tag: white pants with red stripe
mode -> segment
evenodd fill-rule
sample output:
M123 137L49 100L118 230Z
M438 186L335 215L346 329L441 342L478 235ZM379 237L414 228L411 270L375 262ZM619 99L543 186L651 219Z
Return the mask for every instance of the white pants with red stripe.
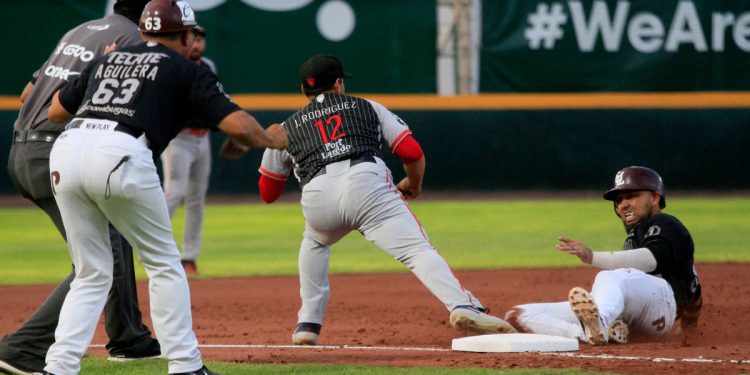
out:
M54 343L47 353L45 371L60 375L77 374L80 370L80 360L91 342L112 282L113 272L113 257L109 243L108 221L112 223L133 246L149 278L150 310L154 330L161 345L162 354L169 360L169 373L193 371L202 367L198 344L192 328L189 287L172 233L167 207L151 152L143 142L125 133L95 129L70 129L61 134L53 146L50 157L53 191L61 213L76 274L61 310Z
M662 336L670 331L674 323L676 315L676 303L672 289L664 279L650 275L636 269L625 268L601 271L597 274L592 287L591 294L598 307L602 319L608 327L617 319L622 319L628 326L630 331L654 337ZM556 303L541 303L517 305L505 316L525 332L551 335L586 340L582 327L570 306L569 302L560 302Z
M299 255L300 292L302 305L298 313L298 322L305 322L322 324L330 292L328 278L330 247L353 230L357 230L367 239L407 266L426 287L450 310L459 305L483 306L468 290L464 289L454 275L446 262L431 245L423 228L393 185L391 173L381 159L375 157L376 163L363 162L350 167L348 160L327 165L325 174L314 178L303 187L301 202L306 223Z

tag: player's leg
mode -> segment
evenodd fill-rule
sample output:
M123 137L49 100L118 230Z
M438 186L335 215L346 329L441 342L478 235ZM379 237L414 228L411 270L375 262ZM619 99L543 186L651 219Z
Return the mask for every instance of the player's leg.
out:
M43 372L45 358L49 347L55 341L54 332L57 325L61 307L70 288L70 284L75 276L75 271L72 272L61 282L29 318L15 331L0 339L0 360L16 368L30 372ZM9 158L8 169L10 177L20 194L33 202L48 215L61 235L65 240L65 233L61 216L50 187L49 178L49 163L48 158L51 144L43 143L19 143L12 146ZM60 243L60 248L67 251L67 247Z
M579 321L571 309L569 302L557 302L553 303L538 303L518 305L514 307L506 313L505 320L511 324L520 332L551 335L576 339L587 340Z
M164 192L170 217L171 217L182 202L186 194L190 175L190 165L194 156L191 145L183 138L187 135L179 135L172 140L161 155L164 179Z
M297 327L292 336L292 342L297 345L313 345L317 343L330 295L330 286L328 277L329 267L330 246L321 244L311 236L312 229L306 226L299 252L298 260L301 306L298 312Z
M55 342L54 333L57 326L61 308L76 273L72 272L59 284L29 319L16 331L4 337L0 343L0 359L14 364L19 368L32 370L28 372L43 372L44 362L48 348ZM12 150L19 154L14 163L9 163L9 171L13 170L11 177L22 195L30 199L48 215L65 240L66 236L61 215L51 190L48 155L52 144L41 143L15 144ZM138 351L144 331L150 341L150 332L141 322L141 317L137 302L137 295L133 289L133 302L135 310L129 313L124 311L121 315L125 318L132 317L132 319L125 319L137 324L128 325L120 324L121 334L114 336L109 332L110 337L120 337L118 346L125 349ZM121 301L126 301L129 297L124 295ZM132 260L128 261L132 270Z
M392 183L392 179L388 170L382 164L362 163L353 167L348 177L349 187L343 191L341 201L344 206L344 216L349 224L359 229L366 239L372 242L409 268L424 285L451 311L458 306L472 306L483 309L482 304L467 290L457 280L444 258L440 256L430 243L423 227L406 203L401 199Z
M171 230L170 221L163 195L159 187L150 187L139 191L137 196L131 199L113 196L104 210L121 233L134 245L149 278L149 289L151 312L153 327L161 345L162 354L170 361L169 372L184 372L194 370L202 366L195 336L192 329L192 318L190 308L190 292L186 277L179 260L179 254ZM119 214L124 210L129 212L125 215Z
M329 299L330 287L328 278L329 266L330 246L338 241L351 230L342 224L338 210L338 204L335 184L339 177L332 173L314 179L303 187L301 202L305 219L305 227L299 253L298 263L300 286L301 307L298 312L298 324L292 336L293 343L303 345L315 345L317 341Z
M89 138L79 134L70 134L66 139L57 141L50 157L50 168L53 174L59 174L59 180L53 179L53 187L56 191L56 199L65 225L70 253L76 268L76 275L60 312L59 322L55 333L56 341L48 350L45 370L51 373L77 373L80 369L80 360L90 343L111 286L112 279L113 261L109 240L107 219L90 198L86 190L86 184L81 171L86 153L85 142ZM90 167L92 171L97 172L109 158L100 157L94 159Z
M169 373L193 371L202 366L197 340L192 329L192 320L190 308L190 294L187 279L179 261L179 255L171 229L171 223L166 203L151 156L151 152L131 138L120 140L128 143L119 147L127 147L133 156L123 166L123 170L111 175L111 197L107 199L99 196L96 201L113 224L136 249L149 278L149 284L151 315L156 334L160 342L163 355L169 360Z
M676 314L676 304L671 287L664 279L646 274L640 271L630 269L619 281L619 288L622 292L625 303L620 316L630 328L634 332L656 337L664 335L670 331L674 323ZM606 300L606 296L601 298Z
M515 332L514 328L502 319L486 314L486 310L470 291L466 290L453 274L447 263L430 244L424 229L393 186L390 172L381 160L377 159L377 163L361 163L351 167L343 179L344 183L339 187L341 212L344 223L358 229L369 240L409 268L420 281L451 311L450 318L451 325L460 330L481 333Z
M132 247L113 226L109 224L109 233L114 262L113 283L104 308L105 322L105 329L109 338L106 348L112 358L133 359L154 357L160 355L160 347L157 340L152 338L149 328L142 323L142 316L138 302Z
M196 137L197 146L196 153L190 168L190 176L185 198L185 228L183 242L182 260L196 261L200 253L201 242L202 238L202 227L204 215L205 200L209 182L211 162L210 145L208 136Z
M4 337L0 342L0 360L10 364L19 369L29 372L37 372L42 373L45 365L45 359L48 350L55 340L54 333L57 326L61 308L76 273L72 272L57 286L44 302L24 324L17 330Z
M598 308L601 319L605 327L621 316L625 308L626 302L626 289L624 288L626 281L639 271L631 269L617 269L615 270L608 270L600 271L596 276L590 293L594 300Z

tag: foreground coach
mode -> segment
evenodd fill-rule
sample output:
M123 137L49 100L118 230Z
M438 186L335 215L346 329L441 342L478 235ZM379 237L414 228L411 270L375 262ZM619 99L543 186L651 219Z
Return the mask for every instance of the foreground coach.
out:
M167 207L154 161L192 116L207 127L223 131L244 147L286 147L286 136L281 126L275 125L264 131L255 119L228 99L215 75L186 58L192 46L196 21L188 2L171 0L154 0L147 4L140 19L140 29L146 42L110 53L84 71L79 79L70 82L55 95L48 118L63 123L76 113L54 145L50 157L51 183L68 235L68 242L76 270L76 275L62 309L54 343L48 352L45 371L59 375L77 374L80 370L80 360L91 342L112 278L112 256L108 248L107 224L108 220L134 245L148 274L153 326L171 374L213 374L203 365L192 325L189 288L172 231Z

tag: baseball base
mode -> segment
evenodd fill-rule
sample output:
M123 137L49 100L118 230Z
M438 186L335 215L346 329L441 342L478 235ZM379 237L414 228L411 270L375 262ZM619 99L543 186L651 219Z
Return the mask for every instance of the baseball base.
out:
M578 341L573 339L547 335L537 334L527 334L515 333L513 334L493 334L465 337L452 340L452 350L456 351L473 352L548 352L577 351L579 347Z

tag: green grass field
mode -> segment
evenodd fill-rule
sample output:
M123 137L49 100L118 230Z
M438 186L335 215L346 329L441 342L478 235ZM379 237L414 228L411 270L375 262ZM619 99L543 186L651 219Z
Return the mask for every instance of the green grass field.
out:
M424 225L432 242L454 269L490 269L514 267L547 267L580 266L578 259L554 250L557 236L563 235L582 240L594 250L612 250L620 248L625 236L620 222L615 216L608 202L588 199L563 200L425 201L412 203L412 207ZM292 275L296 273L297 252L303 226L300 205L293 203L278 203L271 205L254 204L212 205L207 206L202 253L199 261L202 277L252 276L257 275ZM44 213L37 209L2 208L0 212L0 260L0 284L58 283L71 269L66 246ZM696 246L697 262L750 262L750 252L747 247L750 240L750 198L670 199L667 212L679 217L692 233ZM331 269L333 273L387 272L406 272L405 268L354 232L332 248ZM183 227L182 211L178 211L174 220L175 236L180 244ZM136 267L140 278L146 277L141 267Z
M399 368L376 366L315 365L247 365L231 363L207 361L207 366L212 370L222 374L241 375L270 375L305 374L348 375L352 374L365 375L453 375L457 374L468 375L505 374L522 375L555 374L559 375L574 374L604 374L599 372L580 371L567 369L552 369L544 370L536 369L528 370L522 369L516 370L457 368ZM149 375L166 373L166 360L146 361L131 363L111 363L104 359L84 359L80 375Z
M592 199L562 199L556 200L432 201L415 201L411 207L422 221L432 242L454 269L491 269L514 267L557 267L580 266L578 259L554 250L556 236L563 235L582 240L595 250L614 250L620 247L625 236L620 222L615 216L608 202ZM272 205L251 204L211 205L207 207L202 254L199 261L202 278L216 277L296 274L297 251L303 226L300 205L293 203L280 203ZM71 270L66 246L44 213L37 209L2 208L0 212L0 285L57 283ZM697 262L750 262L750 222L750 198L671 198L666 212L679 217L692 233L696 246ZM212 363L212 369L231 374L288 373L325 374L456 374L493 374L508 372L483 369L396 368L310 365L244 365L228 363ZM405 268L354 232L333 248L330 267L333 273L390 272L408 272ZM104 359L88 358L84 360L82 374L142 374L165 373L166 361L124 365L107 363ZM183 222L182 211L178 211L174 222L176 239L181 242ZM545 373L565 374L582 372L576 370L550 371ZM539 369L516 371L512 374L540 373ZM146 277L141 267L136 267L140 279Z

